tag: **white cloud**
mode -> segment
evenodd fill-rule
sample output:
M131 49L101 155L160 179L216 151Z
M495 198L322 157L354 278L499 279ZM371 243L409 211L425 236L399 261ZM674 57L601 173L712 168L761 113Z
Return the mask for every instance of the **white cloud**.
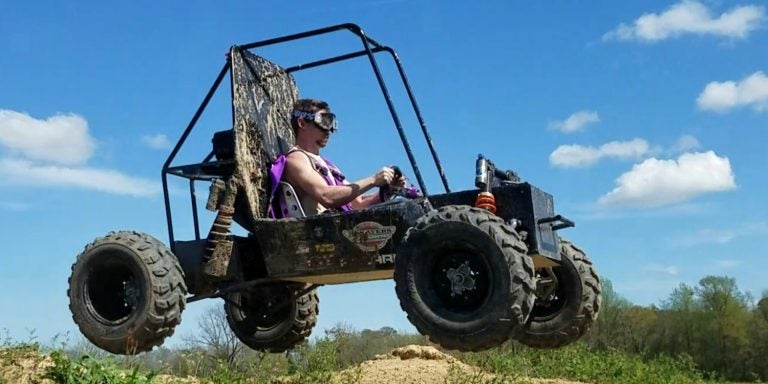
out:
M687 248L705 245L710 247L712 244L721 245L726 244L737 238L736 234L731 230L724 228L719 229L701 229L694 233L689 235L677 236L671 240L672 244L679 247Z
M600 198L598 204L605 206L655 207L680 203L705 193L730 190L736 187L732 170L728 158L718 156L712 151L701 153L687 153L682 155L676 160L662 160L651 158L635 165L630 171L623 174L617 179L618 187Z
M699 149L701 146L697 138L693 136L689 135L682 135L671 149L675 153L681 153L688 152L692 150Z
M20 212L25 211L29 209L29 205L25 203L18 202L12 201L0 201L0 210L15 212Z
M59 114L44 120L36 119L24 113L0 109L0 148L6 148L9 156L0 159L0 183L9 184L54 187L73 187L100 191L109 193L142 197L154 195L159 191L158 184L144 179L127 176L115 170L87 167L86 163L94 153L97 142L88 134L88 125L85 119L75 114ZM1 203L0 208L7 210L25 210L26 206L13 203Z
M738 238L751 237L765 237L768 233L768 222L755 222L729 228L727 227L701 229L693 234L677 238L674 243L683 247L692 247L704 245L708 246L712 244L723 245L730 243Z
M562 121L557 121L549 123L549 128L558 130L564 133L571 133L584 130L588 124L600 122L600 119L597 112L585 110L581 110L572 114L566 119Z
M721 259L723 260L718 260L714 263L720 268L733 268L739 266L742 262L738 260L728 259Z
M0 159L0 182L11 184L64 187L74 187L130 196L145 197L155 195L159 190L158 183L143 179L130 177L113 170L86 168L74 168L57 165L39 165L26 160Z
M153 135L143 135L140 140L146 145L153 149L161 150L170 148L170 142L165 134L157 134Z
M679 274L679 269L675 266L669 266L657 264L650 264L645 267L644 270L650 272L663 274L671 276L675 276Z
M591 166L603 158L608 157L623 159L633 159L641 157L649 151L649 144L643 139L637 138L629 141L614 141L604 144L599 147L576 145L561 145L552 152L549 157L550 164L553 166L567 168L582 168Z
M82 117L72 114L63 115L59 114L44 120L35 119L27 114L9 110L0 109L0 144L12 152L33 160L40 160L67 165L77 165L84 164L93 154L95 147L95 142L89 135L87 122Z
M757 111L768 111L768 78L761 70L737 82L732 81L720 82L710 82L698 97L697 102L698 107L703 110L712 110L718 112L724 112L733 108L750 106Z
M751 5L735 7L723 13L717 17L712 16L708 7L697 1L684 0L659 14L651 13L643 14L630 25L622 24L614 30L605 34L602 40L635 40L653 42L686 34L712 35L730 38L744 38L751 32L759 27L765 18L763 7Z

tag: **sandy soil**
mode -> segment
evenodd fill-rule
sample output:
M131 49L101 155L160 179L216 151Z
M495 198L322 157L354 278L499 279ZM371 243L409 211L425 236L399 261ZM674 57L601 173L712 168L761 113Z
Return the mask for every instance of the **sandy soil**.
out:
M23 353L0 350L0 383L26 384L39 383L43 384L54 383L49 380L40 380L48 367L54 364L47 356L43 357L34 352L23 352Z

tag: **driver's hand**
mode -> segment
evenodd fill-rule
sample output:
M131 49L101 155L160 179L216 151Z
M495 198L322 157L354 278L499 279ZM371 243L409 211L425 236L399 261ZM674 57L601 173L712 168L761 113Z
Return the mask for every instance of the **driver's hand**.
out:
M382 186L391 184L394 178L394 170L389 167L384 167L374 174L374 184L377 186Z
M405 176L400 176L400 177L392 181L391 185L395 187L404 188L406 184L406 180Z

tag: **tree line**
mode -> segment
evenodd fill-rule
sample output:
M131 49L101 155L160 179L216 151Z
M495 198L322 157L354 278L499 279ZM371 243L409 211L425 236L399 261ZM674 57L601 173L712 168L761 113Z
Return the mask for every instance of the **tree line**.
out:
M671 292L668 298L657 305L645 306L635 305L615 292L610 281L603 281L603 306L596 323L582 341L595 350L616 350L639 355L645 358L690 356L700 369L713 378L732 380L768 380L768 290L764 291L760 299L740 290L734 278L722 276L708 276L701 279L696 286L681 284Z

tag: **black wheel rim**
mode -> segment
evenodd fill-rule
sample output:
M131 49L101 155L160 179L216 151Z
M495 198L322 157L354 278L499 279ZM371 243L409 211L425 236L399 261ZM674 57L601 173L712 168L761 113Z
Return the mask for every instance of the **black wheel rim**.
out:
M126 322L137 310L144 303L145 289L136 266L121 258L121 253L106 255L99 255L96 262L90 266L84 289L84 295L87 306L92 313L101 322L110 325L116 325Z
M560 271L563 267L557 267L555 268L543 268L537 271L540 281L553 280L554 287L547 289L545 293L537 289L537 299L532 310L531 317L538 321L547 321L557 316L568 303L568 293L562 288L566 285L565 280L566 276Z
M254 334L258 332L263 332L271 330L284 324L285 320L291 317L293 307L290 302L293 298L290 290L285 287L264 287L239 294L239 301L238 305L241 316L243 330L250 334Z
M432 267L430 271L431 283L435 295L441 307L458 314L465 314L477 311L485 304L490 294L490 269L483 256L469 250L458 248L448 248L436 254L433 259Z

